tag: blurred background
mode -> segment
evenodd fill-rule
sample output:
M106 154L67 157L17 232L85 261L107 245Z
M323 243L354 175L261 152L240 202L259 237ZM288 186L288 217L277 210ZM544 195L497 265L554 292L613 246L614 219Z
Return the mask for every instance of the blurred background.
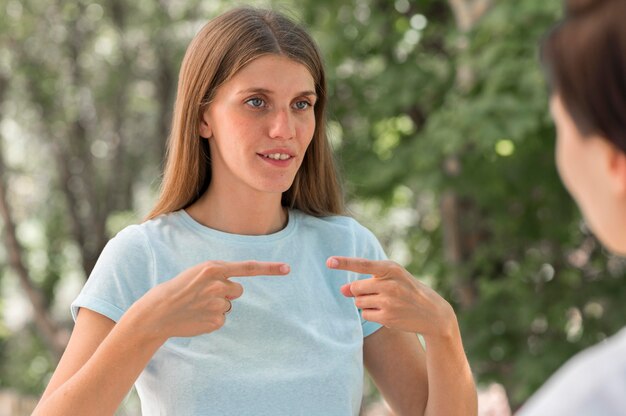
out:
M557 368L576 352L615 333L622 325L626 310L625 262L604 252L581 220L580 214L560 183L553 162L554 131L547 108L547 92L538 60L538 40L561 15L561 2L540 0L284 0L246 3L273 7L301 20L318 40L328 68L330 90L329 133L343 174L352 214L378 234L390 257L404 265L417 277L435 288L456 307L465 346L481 394L481 415L504 416L517 409ZM236 4L221 0L0 0L0 297L0 415L29 414L56 365L72 327L68 306L80 290L106 241L124 226L141 221L156 199L180 62L189 41L207 20ZM368 381L363 415L387 415L375 389ZM138 415L137 397L130 394L118 415Z

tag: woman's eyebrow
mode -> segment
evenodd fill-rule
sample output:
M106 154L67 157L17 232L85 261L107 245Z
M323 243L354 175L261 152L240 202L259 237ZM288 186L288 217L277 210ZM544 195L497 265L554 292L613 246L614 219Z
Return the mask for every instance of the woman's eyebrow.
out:
M241 95L253 93L269 95L273 95L273 91L269 90L265 88L257 87L251 87L237 92L238 95ZM295 96L315 96L317 99L317 95L315 91L308 90L295 94Z
M315 96L317 99L317 95L315 91L304 91L297 94L295 95L298 96Z
M258 93L270 95L273 92L269 90L264 88L256 87L252 87L242 90L238 91L237 94L240 95L254 93Z

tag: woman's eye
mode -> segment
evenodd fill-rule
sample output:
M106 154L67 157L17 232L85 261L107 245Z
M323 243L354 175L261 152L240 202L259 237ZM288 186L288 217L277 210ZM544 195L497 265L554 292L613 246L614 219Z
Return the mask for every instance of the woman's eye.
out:
M260 98L252 98L248 100L247 99L246 103L251 106L255 108L259 108L263 106L264 104L264 100Z
M304 110L310 107L310 103L307 101L299 101L294 104L294 105L296 109L300 110Z

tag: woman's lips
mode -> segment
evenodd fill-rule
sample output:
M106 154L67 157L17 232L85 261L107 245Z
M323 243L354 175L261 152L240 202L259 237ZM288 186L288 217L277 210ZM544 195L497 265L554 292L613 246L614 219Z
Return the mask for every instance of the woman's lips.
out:
M277 153L269 153L265 155L263 154L257 154L263 161L273 166L280 167L286 167L290 165L294 159L294 157L285 153L275 152Z

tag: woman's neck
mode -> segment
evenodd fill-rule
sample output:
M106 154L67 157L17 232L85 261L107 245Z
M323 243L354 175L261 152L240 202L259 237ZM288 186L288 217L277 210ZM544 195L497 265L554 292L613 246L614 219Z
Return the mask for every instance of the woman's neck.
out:
M244 235L265 235L277 232L286 226L288 219L287 211L281 204L281 194L251 194L248 190L244 193L239 193L233 190L227 193L223 192L217 192L215 188L210 186L208 190L196 202L186 209L187 213L196 221L210 228L229 233Z

